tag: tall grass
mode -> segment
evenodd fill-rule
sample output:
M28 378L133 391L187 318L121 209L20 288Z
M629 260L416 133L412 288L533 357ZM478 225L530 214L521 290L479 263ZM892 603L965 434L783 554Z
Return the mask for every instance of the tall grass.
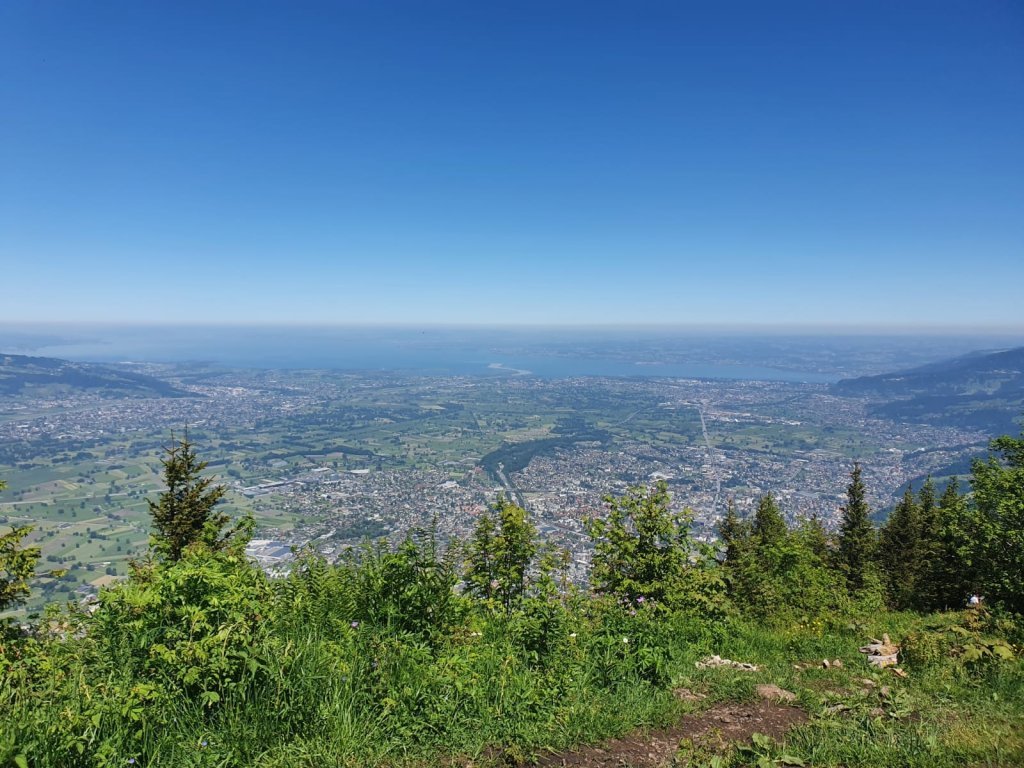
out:
M308 558L286 580L270 581L246 563L223 555L190 558L106 593L95 616L64 612L36 639L6 640L0 653L0 765L69 768L89 766L241 767L432 765L460 756L482 764L508 762L621 734L636 727L667 725L698 704L678 701L671 691L680 685L706 693L708 705L718 699L750 700L758 682L774 682L795 692L813 720L791 734L786 750L817 766L913 765L918 766L1024 764L1019 724L1024 710L1024 672L1019 661L968 667L944 651L903 678L869 669L855 649L873 635L931 631L926 619L912 614L858 613L812 621L778 616L770 623L730 613L715 619L575 593L532 595L512 615L459 595L450 572L408 558L396 563L389 551L366 552L338 568ZM712 653L761 665L755 673L696 668L695 662ZM820 668L825 658L843 660L842 670ZM744 757L736 752L724 758L741 765ZM829 711L839 701L848 708Z

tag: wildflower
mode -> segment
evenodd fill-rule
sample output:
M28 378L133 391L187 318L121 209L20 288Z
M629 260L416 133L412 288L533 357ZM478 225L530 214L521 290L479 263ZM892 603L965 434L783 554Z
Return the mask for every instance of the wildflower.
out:
M129 765L133 765L136 763L136 759L133 757L129 758L128 758L127 762Z
M205 739L200 742L200 746L205 748L206 747L208 746L208 743Z
M627 644L629 643L629 639L628 637L624 637L622 640L622 642Z
M574 632L569 635L570 638L575 638L577 637L577 633L575 632Z
M645 598L642 594L636 598L636 602L639 604L643 604L645 602Z
M350 625L353 629L359 628L358 627L360 622L356 621L352 621Z

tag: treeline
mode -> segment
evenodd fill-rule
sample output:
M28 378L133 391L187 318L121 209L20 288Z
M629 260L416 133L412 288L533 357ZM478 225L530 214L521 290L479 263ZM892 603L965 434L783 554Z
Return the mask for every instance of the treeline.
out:
M1024 613L1024 440L1005 436L991 442L992 456L972 463L971 493L961 494L959 478L953 477L939 497L930 478L915 492L909 487L880 530L872 525L859 465L853 469L838 535L829 537L817 519L807 520L789 531L772 495L760 498L755 513L750 520L740 520L731 504L719 530L730 594L737 603L762 615L776 611L780 603L804 610L825 605L840 609L845 599L883 600L890 609L928 612L962 608L973 595L1011 612Z
M721 526L720 548L693 539L690 513L672 506L664 483L606 499L607 510L587 523L593 551L590 585L579 589L567 580L569 554L541 540L526 511L504 498L480 517L468 541L440 542L433 527L413 532L398 543L365 544L331 564L313 552L301 553L287 576L271 579L243 556L252 521L231 521L218 508L224 490L209 479L188 438L171 444L163 463L167 490L150 504L154 532L149 557L134 564L130 578L102 592L93 606L55 607L28 630L6 623L0 650L0 763L24 766L156 766L360 764L483 750L487 745L550 746L600 738L673 711L672 680L693 667L694 654L714 651L749 624L843 632L852 621L874 621L889 607L923 610L960 605L978 592L1005 618L1022 609L1021 559L1024 546L1024 438L996 440L991 458L974 464L971 495L960 496L955 482L938 500L929 483L907 497L880 532L872 526L858 466L853 469L839 533L830 536L816 519L788 528L773 498L763 497L751 519L741 519L732 507ZM0 537L0 610L16 603L28 593L39 550L24 546L25 528Z

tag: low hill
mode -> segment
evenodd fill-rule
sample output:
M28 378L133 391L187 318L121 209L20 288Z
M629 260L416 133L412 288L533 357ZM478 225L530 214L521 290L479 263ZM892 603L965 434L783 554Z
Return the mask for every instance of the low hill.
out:
M877 401L870 409L873 415L905 421L934 423L982 429L992 434L1015 433L1020 429L1019 418L1024 410L1024 347L1006 350L978 352L898 372L842 380L831 386L833 393L842 396L865 397Z
M195 395L156 378L142 374L120 370L115 367L89 363L82 363L53 358L26 356L0 353L0 395L27 395L56 396L76 392L89 391L105 397L191 397Z

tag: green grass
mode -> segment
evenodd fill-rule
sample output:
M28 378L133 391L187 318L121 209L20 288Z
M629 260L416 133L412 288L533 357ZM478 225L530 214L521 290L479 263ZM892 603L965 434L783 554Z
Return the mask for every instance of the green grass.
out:
M0 682L0 714L7 727L0 739L0 763L22 753L38 768L125 764L132 757L142 766L425 766L470 759L477 765L527 764L538 755L677 721L681 714L725 701L754 701L756 684L771 682L793 692L811 718L770 753L795 755L813 766L1010 766L1024 763L1024 665L1018 660L974 671L948 656L903 678L870 667L856 649L870 636L888 632L895 640L925 628L926 619L910 614L881 614L851 625L762 624L738 617L714 622L686 615L629 617L612 606L579 602L559 608L558 636L551 654L538 658L528 653L517 625L462 601L457 620L439 635L422 636L364 623L352 628L345 595L330 588L296 597L277 584L273 600L233 591L219 596L217 605L264 606L258 623L242 612L219 627L235 627L191 661L202 671L197 685L182 687L178 669L163 669L154 659L150 640L129 651L133 639L89 618L79 639L54 639L32 647ZM711 653L759 665L758 672L696 668L696 662ZM226 685L210 683L233 653L246 660ZM681 685L708 695L700 704L678 702L671 691ZM744 765L749 756L736 750L720 755L725 764ZM843 668L823 669L821 660L841 659ZM199 695L202 688L219 691L212 703ZM682 765L695 756L684 751L678 757Z

